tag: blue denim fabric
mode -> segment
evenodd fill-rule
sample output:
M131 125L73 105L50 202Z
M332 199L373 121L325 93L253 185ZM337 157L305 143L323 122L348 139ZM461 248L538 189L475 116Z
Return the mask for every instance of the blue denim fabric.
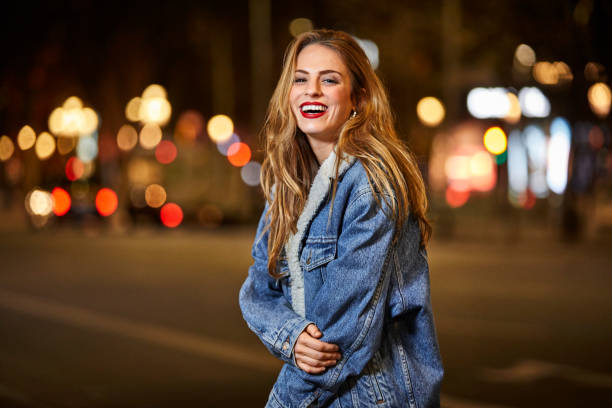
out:
M368 183L365 168L356 160L340 178L331 215L331 192L327 194L313 215L300 246L299 259L303 275L305 312L303 317L293 310L291 295L292 278L285 258L279 261L278 270L286 275L278 281L270 277L267 270L267 233L262 233L265 225L264 215L260 220L252 252L254 262L240 292L240 305L247 324L260 338L271 353L285 362L269 396L268 407L439 407L439 389L443 373L430 302L427 254L419 245L420 235L417 220L410 216L394 242L395 224L386 215L384 202L381 210ZM292 351L298 336L309 323L315 323L324 335L321 340L339 345L342 356L336 365L317 375L305 373L295 365Z

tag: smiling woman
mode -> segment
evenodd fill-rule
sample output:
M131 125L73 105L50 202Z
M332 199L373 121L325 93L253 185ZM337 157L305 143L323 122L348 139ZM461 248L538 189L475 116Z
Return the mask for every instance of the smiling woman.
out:
M263 133L266 144L266 158L262 166L262 185L266 199L266 207L260 221L252 251L254 262L240 292L240 304L245 321L273 354L285 363L269 396L267 407L341 406L346 407L439 407L439 386L443 375L429 297L429 279L426 246L431 229L426 218L427 202L423 181L414 159L396 135L386 93L361 47L346 33L328 30L316 30L299 35L288 48L281 76L269 106Z

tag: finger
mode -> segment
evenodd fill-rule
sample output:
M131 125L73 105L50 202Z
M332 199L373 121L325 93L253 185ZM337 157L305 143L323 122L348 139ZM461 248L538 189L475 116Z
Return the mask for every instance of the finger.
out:
M296 362L302 362L312 367L328 367L332 366L336 364L336 360L325 360L325 361L313 359L306 355L302 354L296 354Z
M298 367L304 371L310 374L319 374L325 371L325 367L313 367L307 364L302 362L298 362Z
M306 346L303 344L296 344L294 351L296 357L299 355L303 355L315 360L322 361L322 362L326 361L337 360L341 358L341 354L333 352L332 353L326 352L321 352Z
M322 337L322 334L315 324L311 324L309 325L308 325L306 329L307 333L311 335L313 337L318 338Z
M309 336L304 336L303 341L305 345L309 347L318 351L325 352L335 352L339 350L339 347L335 344L324 342Z

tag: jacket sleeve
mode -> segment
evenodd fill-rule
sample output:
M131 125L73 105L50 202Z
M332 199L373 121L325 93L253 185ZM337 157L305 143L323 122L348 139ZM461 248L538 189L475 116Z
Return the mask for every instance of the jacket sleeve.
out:
M271 395L286 406L306 407L316 399L322 406L337 392L339 387L350 376L358 376L380 346L390 279L388 266L395 227L394 221L388 217L375 200L371 190L367 189L352 199L345 212L342 232L338 239L337 258L327 264L324 283L314 298L309 300L312 316L316 316L316 324L324 335L321 340L336 344L340 347L342 357L335 366L328 368L323 374L309 374L295 367L284 367L279 380ZM380 200L385 210L384 200Z
M292 353L297 338L309 323L313 323L295 313L287 299L284 295L280 286L280 282L269 275L267 268L267 253L268 231L264 232L265 222L265 216L268 206L266 205L258 225L256 236L252 249L252 255L254 262L249 269L247 278L241 288L239 296L240 307L244 318L251 330L255 333L274 356L290 364L295 364Z

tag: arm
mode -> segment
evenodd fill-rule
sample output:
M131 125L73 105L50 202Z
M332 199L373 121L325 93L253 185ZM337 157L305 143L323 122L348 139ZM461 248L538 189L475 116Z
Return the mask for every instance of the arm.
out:
M275 388L274 393L276 399L284 401L289 406L306 406L318 397L321 404L336 393L340 385L350 376L359 375L380 345L386 310L387 296L390 278L388 265L395 228L394 222L381 210L369 189L361 192L350 202L345 212L343 229L338 240L337 258L326 265L325 281L318 293L310 302L311 315L316 317L316 323L324 335L322 340L339 346L343 356L334 367L330 367L323 374L313 375L293 367L288 367L282 372L278 382L290 386Z
M268 209L267 204L258 225L256 236L252 249L253 264L249 269L247 278L240 291L239 302L243 316L249 327L260 339L272 354L283 361L293 364L292 351L297 338L308 325L312 323L295 313L282 291L279 281L273 278L268 274L267 265L268 258L267 254L268 232L263 233L265 225L265 215Z

